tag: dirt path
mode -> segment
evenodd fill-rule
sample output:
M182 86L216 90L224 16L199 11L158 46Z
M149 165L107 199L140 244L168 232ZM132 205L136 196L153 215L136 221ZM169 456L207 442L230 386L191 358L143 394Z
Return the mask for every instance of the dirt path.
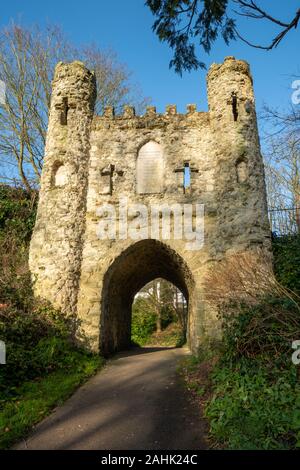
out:
M14 447L18 449L133 449L187 449L192 450L205 448L204 436L205 426L199 415L196 405L190 402L187 394L176 373L177 362L189 352L185 349L142 348L122 353L112 359L103 370L85 384L62 406L58 408L47 418L39 424L29 438Z

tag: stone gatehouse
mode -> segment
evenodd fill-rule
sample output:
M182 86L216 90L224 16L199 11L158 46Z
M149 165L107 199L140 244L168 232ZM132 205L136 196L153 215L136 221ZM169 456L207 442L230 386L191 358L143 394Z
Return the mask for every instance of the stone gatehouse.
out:
M209 266L236 251L246 251L255 247L270 248L270 233L267 212L264 172L258 134L252 80L248 63L228 56L222 64L212 64L207 76L208 112L198 112L195 105L188 105L186 114L178 114L175 105L168 105L164 114L157 114L154 106L148 107L143 116L136 116L134 108L126 106L122 115L115 115L113 107L107 107L102 116L94 115L96 86L94 75L79 62L57 64L55 72L37 218L30 249L30 267L34 280L35 293L66 312L77 316L80 324L78 336L83 335L92 349L107 353L128 347L130 342L131 308L135 294L148 282L160 276L176 285L188 299L188 342L194 352L204 338L218 334L218 320L206 303L204 281ZM187 249L186 240L171 238L167 240L160 235L134 240L126 235L104 238L98 236L99 222L104 219L109 220L109 211L103 211L104 203L120 209L120 195L131 203L156 204L204 204L204 244L197 250ZM138 211L127 215L129 222L141 224Z

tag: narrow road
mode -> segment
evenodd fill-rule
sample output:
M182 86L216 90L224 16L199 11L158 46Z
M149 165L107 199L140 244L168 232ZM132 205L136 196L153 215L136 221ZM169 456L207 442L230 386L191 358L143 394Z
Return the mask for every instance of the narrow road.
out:
M31 436L17 445L14 449L67 449L110 450L164 449L193 450L205 448L205 425L199 414L198 407L189 400L188 395L176 372L178 361L189 353L187 349L142 348L121 353L108 362L105 368L85 384L62 406L56 409L51 415L36 426Z

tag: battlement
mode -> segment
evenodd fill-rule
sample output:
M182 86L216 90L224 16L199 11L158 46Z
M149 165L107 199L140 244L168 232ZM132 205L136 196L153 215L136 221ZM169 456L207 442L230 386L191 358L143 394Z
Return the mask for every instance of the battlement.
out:
M136 111L134 106L130 106L126 105L123 108L123 113L119 115L116 115L114 106L105 106L102 116L96 116L100 118L113 119L119 118L128 119L136 117L145 117L166 116L170 116L179 115L179 116L195 114L203 114L203 112L197 112L197 108L196 104L188 104L186 107L187 111L186 114L177 113L177 109L176 105L166 105L165 114L157 113L155 106L147 106L146 110L144 115L138 116L136 115Z
M165 113L158 113L155 106L147 106L144 115L137 115L136 112L135 107L126 105L123 108L122 114L116 114L114 106L106 106L104 109L103 114L94 116L93 124L93 128L112 126L119 127L162 127L166 124L170 123L199 122L204 122L208 121L209 117L207 112L198 112L196 104L188 104L186 108L186 113L178 113L176 105L170 104L165 107Z

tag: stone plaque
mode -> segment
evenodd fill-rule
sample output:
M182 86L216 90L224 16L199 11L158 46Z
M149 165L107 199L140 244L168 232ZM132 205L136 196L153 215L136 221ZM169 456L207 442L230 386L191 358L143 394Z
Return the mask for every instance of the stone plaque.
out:
M140 149L137 160L137 194L149 194L158 193L162 192L163 188L163 156L161 146L155 142L149 142Z

